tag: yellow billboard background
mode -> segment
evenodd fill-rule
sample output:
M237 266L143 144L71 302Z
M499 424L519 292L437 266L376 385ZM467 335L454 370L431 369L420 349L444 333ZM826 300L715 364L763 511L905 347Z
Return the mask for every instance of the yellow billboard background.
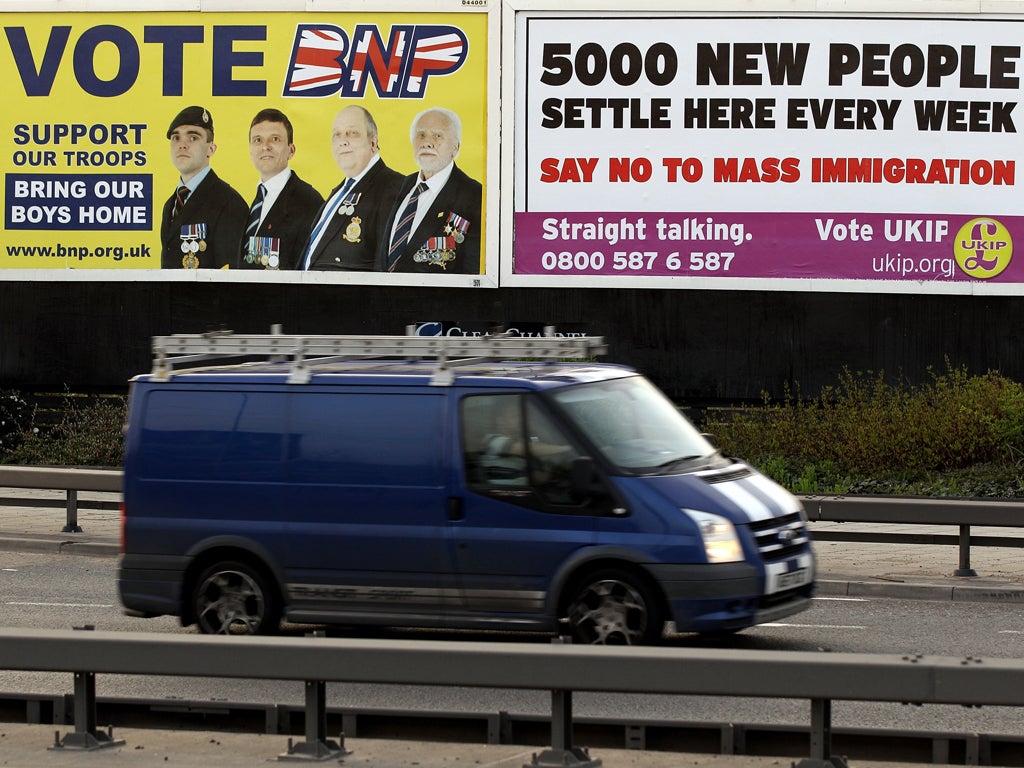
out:
M289 166L325 196L343 179L330 150L331 126L337 110L354 103L368 108L378 123L381 159L403 175L416 172L409 135L412 118L427 107L446 107L461 115L463 134L457 166L484 184L487 147L487 13L248 13L146 12L126 14L76 13L7 13L0 15L7 35L0 58L0 74L7 95L0 125L4 139L0 161L5 175L152 174L151 225L147 230L17 229L8 226L6 212L0 254L0 268L121 269L160 268L160 210L177 185L178 175L171 162L167 130L172 118L187 105L205 106L213 117L217 149L210 166L249 202L259 179L249 156L248 133L252 117L263 108L280 108L294 126L296 153ZM351 36L357 25L376 25L385 44L394 25L442 25L460 28L469 42L466 60L456 72L428 77L423 98L382 98L370 81L362 97L282 97L299 24L324 24L343 28ZM107 26L119 27L135 38L140 55L137 80L124 94L107 97L89 94L75 77L75 45L88 31ZM247 65L228 68L234 81L266 81L266 96L214 95L215 38L220 27L266 28L264 40L235 40L229 53ZM202 42L185 44L181 72L181 95L166 95L166 62L168 46L146 42L147 30L184 26L201 29ZM32 56L30 79L54 79L48 95L27 96L10 41L10 29L22 27ZM92 51L91 68L96 80L113 81L125 68L117 45L104 41ZM52 249L57 242L86 250L124 248L123 259L26 255L32 247ZM86 156L113 151L135 153L126 165L92 165ZM55 126L81 125L90 131L73 146L65 135L58 145L53 140ZM108 135L119 125L144 127L126 131L130 144L97 143L89 139ZM59 61L59 41L64 26L71 29ZM263 56L260 66L248 66L256 56ZM225 67L221 52L218 67L223 77ZM49 133L49 143L36 142Z

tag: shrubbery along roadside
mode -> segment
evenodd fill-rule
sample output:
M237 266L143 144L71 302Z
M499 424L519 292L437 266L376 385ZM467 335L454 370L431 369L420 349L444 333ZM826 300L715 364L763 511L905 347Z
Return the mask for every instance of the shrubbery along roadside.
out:
M764 398L760 405L703 411L698 425L712 436L725 455L742 457L796 494L865 494L1024 498L1024 386L993 372L978 376L950 366L941 373L931 371L929 380L919 385L879 373L842 372L836 385L824 389L816 398L804 398L798 391L777 402ZM0 390L0 463L116 467L122 465L127 398L117 395L89 398L66 394L58 419L46 419L17 391Z
M123 462L123 429L127 413L127 398L119 395L88 397L67 393L62 396L63 402L56 414L27 405L27 398L16 392L0 390L0 404L16 401L20 403L11 419L12 427L9 432L0 431L0 463L35 465L120 467ZM0 406L0 420L4 412Z
M765 399L761 406L711 414L702 422L702 430L711 433L724 454L742 457L797 494L869 494L986 497L1024 497L1024 385L992 372L977 377L949 366L944 373L929 371L930 380L918 385L897 376L894 382L881 373L842 373L836 386L826 388L816 399L803 399L798 392L777 403Z

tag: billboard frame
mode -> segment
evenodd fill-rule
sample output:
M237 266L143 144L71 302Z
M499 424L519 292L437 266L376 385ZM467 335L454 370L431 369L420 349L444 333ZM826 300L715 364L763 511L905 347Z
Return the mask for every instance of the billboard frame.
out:
M527 113L521 76L527 51L522 19L592 17L597 18L677 17L798 18L925 19L952 18L1024 21L1024 3L1019 0L802 0L767 0L753 4L739 0L642 0L625 9L613 0L567 0L554 9L545 0L505 0L503 7L503 42L502 65L505 72L514 74L502 80L503 134L507 142L515 136L514 114L523 125ZM1024 295L1024 282L999 283L980 280L955 282L868 279L735 277L726 279L690 276L672 276L516 274L514 260L516 197L522 190L523 179L516 174L520 141L516 136L512 156L503 155L502 166L501 234L500 285L506 287L669 289L913 294L997 296Z
M347 15L408 13L437 15L439 20L457 14L472 14L486 17L487 52L484 77L487 96L484 112L486 121L483 177L485 230L481 242L483 266L480 274L430 274L369 272L257 271L227 269L167 270L156 268L28 268L10 267L0 268L0 281L149 282L285 283L363 285L430 286L459 288L498 287L500 216L499 194L501 121L500 98L501 7L497 0L365 0L356 7L342 0L254 0L243 9L236 0L158 0L146 6L145 14L169 12L190 14L229 13L247 16L264 12L300 13L312 16L339 13ZM89 13L96 14L138 13L138 5L128 0L41 0L28 8L17 0L0 0L0 21L8 14L32 15ZM167 190L153 191L153 227L158 230L161 205ZM163 125L150 127L162 135Z

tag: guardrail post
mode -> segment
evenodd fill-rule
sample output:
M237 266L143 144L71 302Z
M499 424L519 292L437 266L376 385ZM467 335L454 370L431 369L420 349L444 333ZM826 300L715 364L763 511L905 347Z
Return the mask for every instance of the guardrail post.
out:
M960 577L973 577L977 576L976 571L971 567L970 560L970 525L959 525L959 566L953 575Z
M326 683L322 681L305 681L305 695L304 724L306 740L295 745L290 737L286 753L277 756L279 761L323 761L340 758L353 753L344 747L344 731L338 742L327 740L326 713ZM321 630L307 634L307 637L324 637L325 633Z
M326 740L326 684L322 681L305 681L305 731L306 741L294 745L289 737L287 752L278 756L278 760L324 761L341 758L352 753L344 748L344 734L338 742Z
M49 749L56 750L68 749L90 751L109 747L125 745L125 741L113 739L111 726L106 733L96 731L96 701L95 672L74 672L74 694L73 715L75 732L66 734L62 740L58 730L55 734L54 745ZM91 625L73 628L87 631L95 628Z
M78 525L77 510L77 489L66 489L66 524L61 532L82 532L82 528Z
M524 768L597 768L602 765L602 761L591 759L586 749L572 747L572 692L564 690L551 690L552 710L551 728L552 734L552 748L533 755L531 763L524 764Z
M797 763L793 763L794 768L848 768L845 758L831 757L831 737L832 733L831 718L831 699L811 699L810 757Z
M556 689L551 691L552 713L551 720L552 748L533 755L531 763L525 764L523 768L597 768L602 765L602 760L592 760L586 750L581 748L574 748L572 744L572 691ZM551 640L553 644L571 643L571 638L559 636Z
M968 766L977 766L982 764L980 750L981 746L980 742L980 738L978 734L967 734L965 738L965 764Z

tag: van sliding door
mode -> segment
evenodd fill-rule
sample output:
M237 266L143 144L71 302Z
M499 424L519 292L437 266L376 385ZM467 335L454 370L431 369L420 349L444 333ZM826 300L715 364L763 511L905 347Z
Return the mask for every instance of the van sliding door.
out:
M453 573L440 541L445 519L445 492L442 476L445 395L437 390L395 389L394 393L349 389L292 395L287 453L287 478L293 493L288 512L287 581L290 601L297 610L318 612L341 619L348 613L396 615L436 617L445 610L445 602L457 599Z

